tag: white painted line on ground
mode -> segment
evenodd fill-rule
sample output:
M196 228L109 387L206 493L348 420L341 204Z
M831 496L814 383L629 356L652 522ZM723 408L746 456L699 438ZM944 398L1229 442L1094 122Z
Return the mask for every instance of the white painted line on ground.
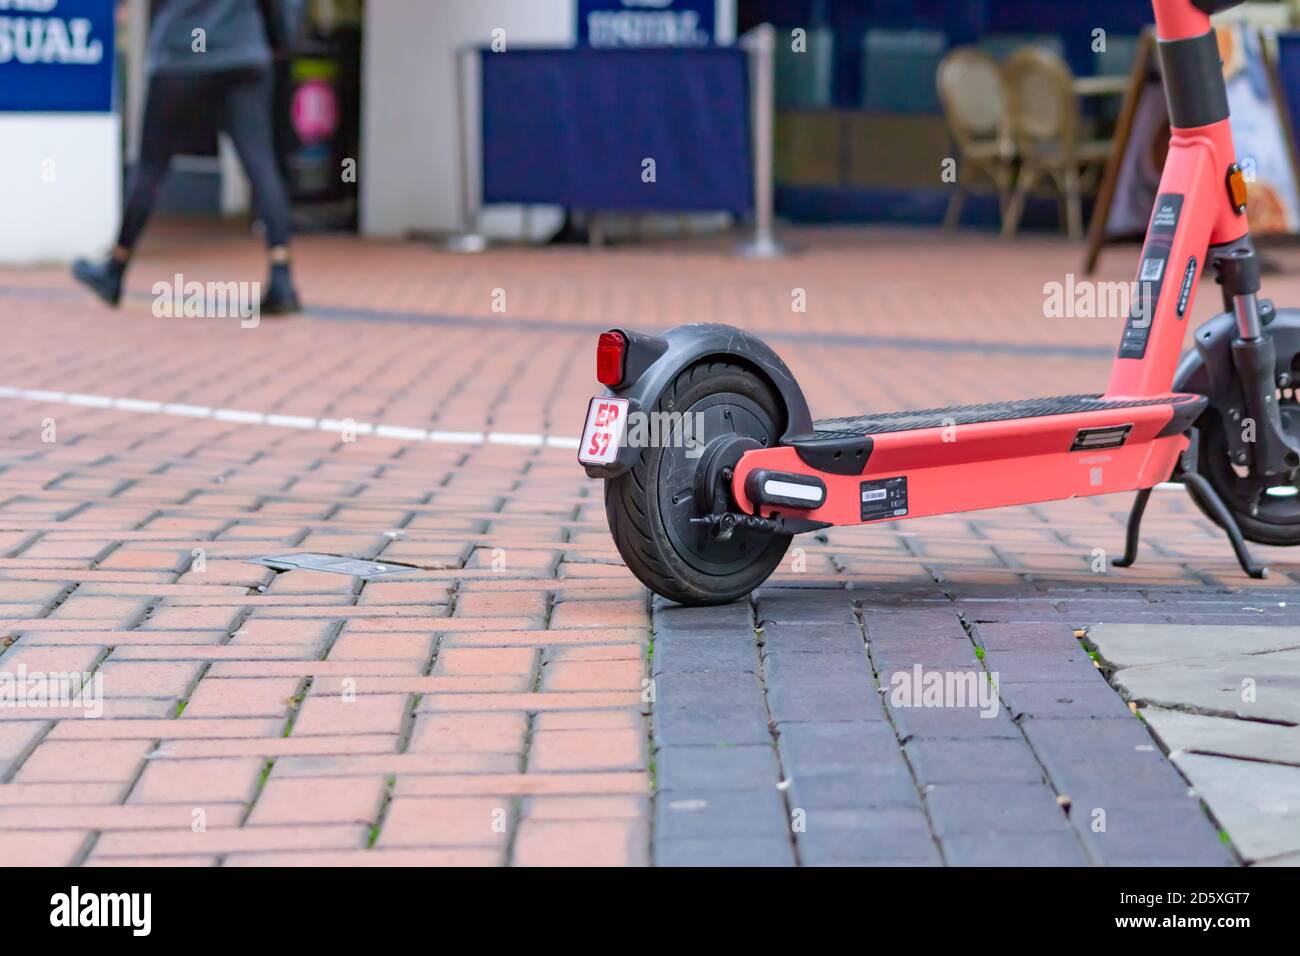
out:
M399 440L461 445L480 445L488 443L528 447L579 448L579 438L526 433L429 430L417 427L326 418L319 418L137 399L0 386L0 398L80 406L148 414L157 414L281 428L317 430L333 433L351 432L357 435L373 435Z
M238 424L254 424L272 427L317 430L335 433L347 430L349 424L342 420L259 412L137 399L0 386L0 398L64 404L150 414L161 414L193 418L208 418ZM477 445L486 443L532 447L546 447L578 450L581 441L575 437L525 433L428 430L416 427L362 422L352 422L352 430L359 435L372 434L393 439L436 443ZM1176 482L1161 482L1154 489L1184 491L1184 485Z

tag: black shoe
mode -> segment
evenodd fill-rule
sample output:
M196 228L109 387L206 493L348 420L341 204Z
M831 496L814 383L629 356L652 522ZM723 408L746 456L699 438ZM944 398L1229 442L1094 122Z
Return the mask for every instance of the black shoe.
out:
M287 275L278 275L274 272L260 303L260 315L282 315L295 313L300 311L301 307L292 283Z
M125 264L111 258L103 263L93 263L83 259L78 259L73 263L72 272L75 278L89 288L102 300L110 306L116 307L120 301Z

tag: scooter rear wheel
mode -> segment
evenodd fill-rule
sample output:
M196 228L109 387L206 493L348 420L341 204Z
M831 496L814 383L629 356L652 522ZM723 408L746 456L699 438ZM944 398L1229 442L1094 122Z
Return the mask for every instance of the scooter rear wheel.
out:
M730 469L745 449L768 446L778 439L783 416L781 402L765 381L744 366L724 361L706 361L686 368L667 386L652 413L654 422L691 422L690 426L660 427L655 441L643 442L633 468L604 484L606 511L614 542L630 570L653 591L683 605L724 604L747 594L764 581L781 562L792 536L740 529L729 537L718 536L710 525L691 521L734 505L728 489ZM688 433L690 442L679 440Z

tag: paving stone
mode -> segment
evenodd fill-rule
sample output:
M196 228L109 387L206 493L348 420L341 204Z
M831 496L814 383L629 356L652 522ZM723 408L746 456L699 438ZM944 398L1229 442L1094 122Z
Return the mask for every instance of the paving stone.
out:
M764 661L764 682L769 689L779 686L800 687L815 691L818 686L865 687L875 691L875 679L865 652L854 655L832 654L828 655L795 653L771 655Z
M974 739L1003 738L1022 739L1020 730L1007 714L1005 708L999 708L995 717L990 718L984 717L979 709L967 708L903 707L890 709L890 714L899 735L904 741L914 738L926 739L932 738Z
M858 685L826 686L819 688L813 686L768 686L767 703L774 721L779 725L786 722L883 719L883 714L874 685Z
M660 636L683 634L700 634L704 632L721 631L728 633L747 634L752 637L754 626L752 610L746 601L739 601L724 605L704 607L682 607L656 596L653 607L653 623L657 641Z
M900 750L892 728L884 720L852 722L791 722L780 725L778 743L783 767L788 776L812 771L867 766L898 759Z
M1086 719L1113 718L1123 719L1131 714L1127 706L1105 681L1011 682L1003 676L998 689L1013 717Z
M1091 627L1088 632L1088 642L1095 646L1107 663L1119 668L1125 668L1166 662L1183 663L1196 659L1216 659L1300 647L1300 627L1252 626L1191 626L1184 624L1154 625L1137 625L1102 623Z
M898 671L909 671L918 665L928 668L959 668L982 669L982 665L976 655L974 646L968 641L961 642L953 640L929 638L909 638L886 641L878 640L870 643L868 648L872 662L883 683L887 683L889 674Z
M756 673L758 666L757 647L752 633L718 632L674 633L670 636L657 636L654 647L653 673L655 677L667 673L693 673L714 671Z
M771 739L761 686L754 674L708 673L663 674L656 682L656 701L653 708L654 739L659 746L690 744L769 744Z
M766 627L771 623L824 623L847 626L857 631L858 623L851 600L853 591L833 592L803 592L795 594L787 593L762 592L756 598L756 616L760 626Z
M795 862L793 845L789 836L770 836L766 837L716 837L677 838L657 841L655 848L655 862L658 867L782 867L793 866Z
M920 799L915 782L906 764L900 757L889 761L853 767L825 768L796 773L791 776L787 795L791 808L816 809L839 809L894 806L918 806Z
M678 790L749 790L775 786L781 777L774 749L770 744L737 746L664 746L656 753L656 782L659 792Z
M855 627L820 624L773 623L764 627L761 633L762 650L765 657L780 654L864 656L865 651L861 634Z
M680 838L716 838L738 836L781 837L789 833L790 825L781 795L774 785L767 788L741 791L699 790L683 790L660 794L655 801L656 839L665 841Z
M1080 646L1071 626L1065 623L1051 624L1025 623L988 623L975 625L974 634L976 642L989 651L1013 651L1023 653L1057 653L1072 655L1078 652Z
M807 811L803 831L796 834L801 862L807 865L850 864L872 864L888 860L926 861L935 865L940 864L940 857L924 814L919 808L888 807L866 810L832 809Z
M954 608L972 623L1014 623L1018 622L1037 623L1065 622L1060 612L1049 600L1038 598L1025 598L1017 600L980 600L968 598L954 602Z
M935 784L925 788L925 802L934 830L941 838L958 834L1045 832L1069 829L1067 814L1057 802L1055 792L1044 783L994 783Z
M950 866L1039 867L1084 866L1090 863L1074 833L1066 831L1015 833L991 832L955 835L941 840L945 857Z
M904 749L917 780L921 785L954 783L1003 782L1037 783L1043 780L1043 770L1024 741L1010 738L960 740L924 739L911 739Z
M1095 682L1114 694L1102 672L1081 647L1072 652L1044 653L1013 651L989 651L984 654L983 665L989 672L997 673L1000 682L1032 683L1037 682Z
M886 644L897 641L916 640L943 640L970 643L957 611L949 606L945 607L894 611L864 610L862 618L868 642Z
M1147 724L1168 752L1184 751L1221 756L1227 756L1300 766L1300 727L1194 714L1148 706L1141 711Z
M1090 855L1095 861L1107 865L1221 866L1234 864L1231 854L1219 838L1218 831L1195 800L1184 800L1150 802L1132 806L1086 809L1077 805L1071 807L1071 815Z
M1114 681L1131 699L1164 705L1173 705L1254 718L1300 724L1300 655L1291 651L1224 660L1199 660L1177 664L1161 664L1126 668L1115 672ZM1248 686L1255 699L1245 699Z
M1174 761L1229 835L1239 853L1248 861L1263 859L1300 851L1300 768L1226 758L1184 753L1175 757Z

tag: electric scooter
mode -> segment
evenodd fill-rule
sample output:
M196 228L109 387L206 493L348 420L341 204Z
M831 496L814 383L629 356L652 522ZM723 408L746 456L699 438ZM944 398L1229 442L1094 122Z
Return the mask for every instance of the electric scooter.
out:
M1135 561L1143 512L1154 485L1181 481L1202 511L1225 531L1242 569L1253 578L1267 574L1248 553L1245 540L1275 545L1300 545L1300 407L1294 382L1300 360L1300 309L1279 309L1260 297L1260 269L1246 223L1246 186L1235 156L1218 46L1208 17L1242 0L1153 0L1160 58L1172 130L1168 154L1138 265L1137 287L1105 392L815 420L794 377L774 351L748 332L718 324L685 324L655 336L618 328L599 335L596 377L608 390L590 401L578 457L590 477L604 479L606 511L613 538L629 569L654 592L685 605L718 604L746 595L775 571L794 534L827 528L1136 490L1121 567ZM1223 311L1195 331L1193 352L1179 356L1202 268L1208 259L1222 288Z

